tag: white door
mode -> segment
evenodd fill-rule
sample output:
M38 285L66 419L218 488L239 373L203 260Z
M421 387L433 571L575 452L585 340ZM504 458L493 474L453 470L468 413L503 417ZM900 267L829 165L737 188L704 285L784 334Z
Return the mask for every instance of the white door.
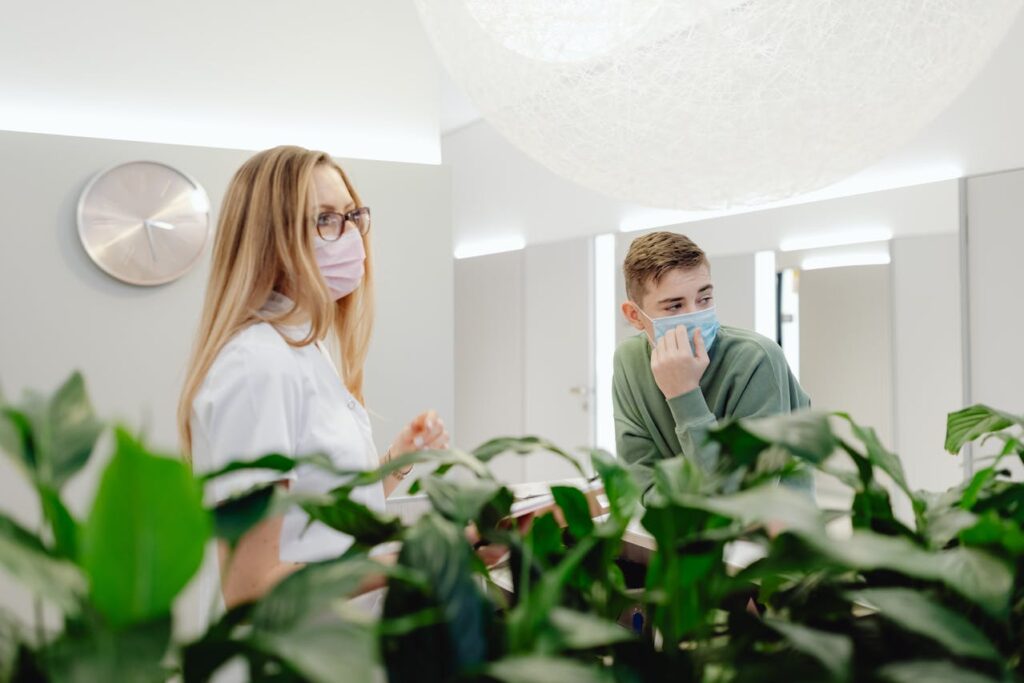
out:
M593 446L593 402L592 246L590 240L581 239L533 246L526 248L524 268L524 425L526 433L541 436L574 453ZM554 456L536 455L525 459L524 481L544 481L578 476L571 464ZM589 474L589 459L581 455L580 462Z

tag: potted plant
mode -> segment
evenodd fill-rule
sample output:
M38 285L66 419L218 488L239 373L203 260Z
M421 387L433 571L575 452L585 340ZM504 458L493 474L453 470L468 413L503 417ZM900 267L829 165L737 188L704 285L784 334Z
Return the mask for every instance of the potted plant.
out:
M253 680L296 681L372 680L384 671L390 681L883 681L1021 681L1024 607L1024 488L1004 470L1005 458L1023 458L1022 418L978 405L950 415L946 447L952 453L979 439L997 440L999 451L971 480L942 494L911 491L898 458L881 444L874 431L844 416L807 413L723 424L708 436L720 449L717 468L709 472L680 457L659 462L645 507L630 469L602 451L590 453L606 499L606 514L596 517L584 492L572 486L551 486L554 508L526 525L508 525L513 493L490 475L488 462L501 453L545 451L571 457L555 445L535 437L494 439L473 450L410 453L373 472L343 472L348 482L325 496L300 496L272 486L260 486L210 511L202 503L205 482L247 466L286 472L302 463L335 470L322 456L291 458L276 454L196 478L179 458L152 453L125 428L108 429L91 408L81 376L75 375L50 397L30 393L18 404L0 400L0 448L20 465L39 496L41 527L31 530L9 515L0 516L0 566L56 618L26 623L0 616L0 680L208 681L228 660L242 658ZM252 526L292 505L357 540L343 558L311 565L288 577L261 600L229 610L192 642L174 642L170 605L198 570L210 537L232 545ZM411 463L422 463L414 487L430 500L430 510L410 525L356 503L348 493ZM78 520L62 501L62 487L83 467L105 433L113 451L88 514ZM796 468L812 468L839 479L854 494L848 510L819 510L807 496L775 483ZM346 607L347 596L370 574L386 574L389 586L382 617L370 620ZM478 559L464 532L472 524L483 541L509 548L505 581ZM911 499L914 520L898 519L881 479L888 479ZM386 568L370 557L370 549L392 540L402 542L398 564ZM642 568L623 560L623 552L640 535L655 547ZM738 568L729 554L739 541L759 551L760 559ZM838 537L831 527L845 518L853 530ZM455 479L445 475L455 467L469 474ZM841 423L852 436L836 434Z

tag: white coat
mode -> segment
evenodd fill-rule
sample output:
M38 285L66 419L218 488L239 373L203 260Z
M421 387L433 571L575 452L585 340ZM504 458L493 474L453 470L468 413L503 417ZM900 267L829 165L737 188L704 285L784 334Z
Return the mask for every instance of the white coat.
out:
M249 460L272 452L290 456L324 453L340 468L368 470L379 466L367 412L343 384L328 354L319 343L297 348L286 343L281 333L298 340L306 336L308 327L278 330L266 322L247 327L228 342L218 354L194 400L191 420L193 461L197 472L210 471L235 460ZM284 515L280 543L280 560L291 562L310 562L335 558L349 548L353 539L316 521L307 527L310 518L297 506ZM212 500L218 502L260 482L282 479L280 472L249 470L235 473L214 484ZM291 474L291 491L325 493L345 481L307 464ZM386 503L382 484L356 489L351 497L373 509L383 511ZM289 309L292 302L276 292L263 309L271 313Z

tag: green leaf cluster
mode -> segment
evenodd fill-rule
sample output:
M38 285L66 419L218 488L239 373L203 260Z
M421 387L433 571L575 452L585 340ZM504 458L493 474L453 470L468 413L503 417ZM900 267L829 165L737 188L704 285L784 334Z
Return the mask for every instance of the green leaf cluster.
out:
M50 396L28 393L18 404L0 400L0 447L22 470L38 495L41 528L30 529L13 517L0 516L0 569L63 617L56 631L0 614L0 680L208 681L229 662L240 661L252 680L295 681L559 681L1024 681L1024 488L1004 468L1007 458L1024 459L1024 418L978 405L950 415L945 446L954 455L970 442L995 442L998 453L962 485L941 493L912 491L899 458L882 444L875 431L842 414L805 413L726 423L708 433L721 452L712 469L679 456L658 463L644 506L633 472L606 452L585 453L602 488L603 514L594 516L595 499L584 488L563 484L551 486L552 506L525 525L510 517L514 494L491 474L489 462L502 453L551 453L578 465L582 459L539 437L499 437L471 451L425 451L401 456L373 471L343 471L322 455L296 457L274 454L195 477L180 459L151 452L139 438L96 417L77 374ZM230 552L253 527L297 505L313 519L352 537L352 546L341 558L304 566L257 601L231 608L189 643L173 640L172 604L198 571L211 538ZM298 494L273 484L257 486L211 509L204 505L204 486L235 471L249 468L286 473L300 466L324 468L345 482L325 495ZM429 501L429 510L411 522L364 506L352 493L412 464L417 465L413 490ZM79 520L62 501L63 487L105 443L112 452L89 513ZM816 472L850 488L850 509L821 511L807 492L781 484ZM379 617L354 610L351 598L369 585L387 585ZM910 498L911 519L894 512L895 495ZM391 542L401 546L391 562L374 553ZM505 554L505 562L489 567L481 558ZM739 562L740 549L760 559Z

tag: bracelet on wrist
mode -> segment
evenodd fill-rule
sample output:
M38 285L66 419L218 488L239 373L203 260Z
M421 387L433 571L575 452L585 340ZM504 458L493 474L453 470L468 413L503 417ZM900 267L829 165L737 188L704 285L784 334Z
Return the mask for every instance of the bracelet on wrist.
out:
M394 477L396 480L401 481L410 474L414 466L410 464L405 470L395 470L390 473L390 476ZM385 462L390 463L393 458L390 447L385 456Z

